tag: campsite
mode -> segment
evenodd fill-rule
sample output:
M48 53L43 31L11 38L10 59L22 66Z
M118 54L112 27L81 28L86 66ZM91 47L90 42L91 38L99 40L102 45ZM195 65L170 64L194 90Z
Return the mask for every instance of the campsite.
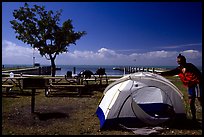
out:
M33 114L30 113L30 104L31 94L30 90L27 90L22 93L16 92L12 92L7 95L3 93L2 102L2 135L136 135L132 131L122 128L104 130L100 130L100 122L96 114L96 111L101 100L105 87L100 89L87 92L79 96L75 93L70 93L66 91L62 92L58 92L54 93L48 97L45 97L43 90L37 90L36 95L35 113ZM187 119L184 121L171 123L167 126L163 126L163 130L162 130L154 134L163 135L202 135L202 109L196 101L196 105L198 106L198 122L192 122L189 113L189 106L185 104L185 108L187 113ZM181 90L184 95L184 101L187 101L186 90L183 86L178 77L166 77Z
M102 2L25 2L5 2L2 5L2 128L2 135L202 135L202 60L202 2Z

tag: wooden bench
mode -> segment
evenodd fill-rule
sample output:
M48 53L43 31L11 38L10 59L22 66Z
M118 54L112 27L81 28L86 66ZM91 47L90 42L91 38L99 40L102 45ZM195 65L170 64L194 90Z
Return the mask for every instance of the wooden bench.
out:
M48 88L48 90L46 90L45 96L49 96L51 91L51 89L62 89L73 88L77 89L74 91L77 91L80 97L81 95L82 88L86 87L84 86L86 85L66 85L54 84L50 84Z
M6 88L6 92L8 93L10 89L14 87L14 85L2 85L3 88Z

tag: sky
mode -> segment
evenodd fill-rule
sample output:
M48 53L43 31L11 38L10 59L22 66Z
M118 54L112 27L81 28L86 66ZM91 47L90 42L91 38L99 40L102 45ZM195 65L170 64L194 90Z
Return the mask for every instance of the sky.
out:
M202 66L202 2L34 2L36 3L28 2L29 6L31 7L35 4L41 6L45 6L46 10L58 11L62 8L62 14L60 18L60 25L68 19L71 19L75 31L86 31L87 34L76 41L76 45L72 45L68 46L69 52L58 55L55 61L56 65L128 65L163 66L177 66L176 59L179 53L183 54L186 58L187 62L191 62L197 66ZM9 21L14 20L13 13L14 10L24 6L24 2L2 2L2 64L26 64L31 65L35 62L44 65L50 65L50 61L40 55L36 49L32 49L30 45L24 44L21 40L16 39L16 35Z

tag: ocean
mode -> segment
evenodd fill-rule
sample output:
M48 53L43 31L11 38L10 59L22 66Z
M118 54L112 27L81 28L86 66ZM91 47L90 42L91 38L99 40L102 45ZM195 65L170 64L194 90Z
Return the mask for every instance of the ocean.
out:
M93 72L94 73L96 72L98 68L105 68L105 71L107 75L111 75L112 76L116 75L117 77L117 75L121 76L125 73L124 72L119 70L115 70L112 68L116 68L133 67L138 67L143 68L141 67L148 68L157 68L168 69L172 69L176 67L177 66L134 66L112 65L56 65L57 68L60 68L60 70L56 70L56 75L59 76L66 75L67 71L71 71L73 75L74 73L74 67L75 69L75 74L79 74L81 71L85 70L89 70ZM1 68L17 68L28 67L32 67L32 65L16 64L6 64L1 66L3 67ZM199 68L202 72L202 67L200 67ZM49 66L47 65L40 65L43 66Z
M160 68L172 68L174 67L158 66L124 66L120 65L122 66L112 65L56 65L58 69L59 67L60 69L61 70L56 70L56 75L64 75L68 72L66 71L72 71L73 75L74 73L74 67L75 69L75 74L79 74L81 71L85 70L89 70L93 72L94 73L96 72L98 68L105 68L105 71L107 75L123 75L124 72L119 70L115 70L112 68L116 68L131 67L140 67L153 68L151 67ZM2 65L4 69L5 68L17 68L28 67L32 67L32 65L27 65L8 64L6 65ZM43 66L47 66L45 65L40 65Z

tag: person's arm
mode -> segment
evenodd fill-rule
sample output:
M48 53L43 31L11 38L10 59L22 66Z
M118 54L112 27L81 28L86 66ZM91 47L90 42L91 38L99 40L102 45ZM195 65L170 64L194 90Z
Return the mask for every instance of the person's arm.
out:
M177 68L167 71L161 72L157 72L157 74L164 76L171 76L179 74L180 71L178 67Z

